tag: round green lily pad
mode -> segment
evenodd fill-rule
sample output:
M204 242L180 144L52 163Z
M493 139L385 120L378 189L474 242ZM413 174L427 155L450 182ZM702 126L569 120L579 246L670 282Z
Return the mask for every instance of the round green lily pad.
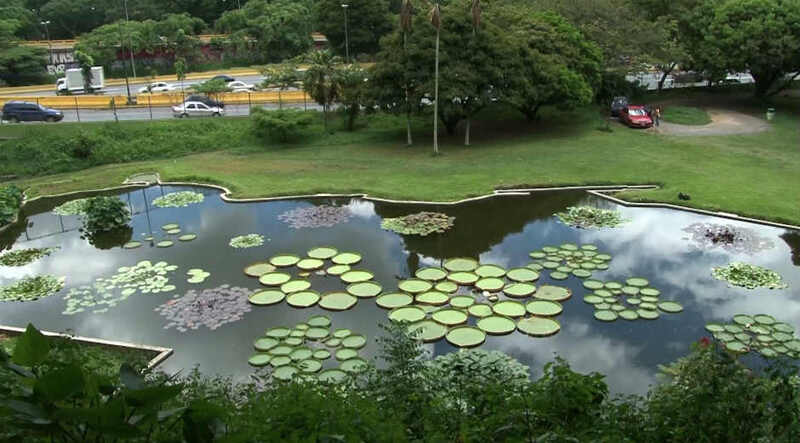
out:
M291 359L295 361L299 361L311 358L313 352L310 348L306 347L300 347L294 349L289 355Z
M468 318L468 314L461 310L453 308L446 308L434 312L431 317L435 321L441 324L448 326L452 326L462 324L466 322Z
M564 273L569 273L574 269L570 266L563 265L565 266L559 266L556 270L557 272Z
M485 304L474 304L467 309L469 314L475 317L481 318L489 316L493 314L492 306Z
M662 293L657 289L649 287L645 287L647 288L642 288L640 291L641 295L646 296L657 297Z
M292 336L287 338L283 340L282 344L288 345L291 346L298 346L302 345L305 341L304 338L296 337Z
M492 315L482 318L476 322L476 326L483 331L491 335L504 335L512 333L516 328L516 323L509 318L497 315Z
M705 325L705 329L710 332L712 333L725 331L725 330L724 326L717 323L709 323Z
M296 367L288 365L283 365L276 368L271 374L273 378L279 380L284 381L288 381L292 379L299 371Z
M353 373L361 372L367 369L368 366L367 361L359 357L356 357L342 362L339 367L342 370L346 372Z
M607 289L614 290L618 290L622 289L623 285L621 283L612 281L610 282L605 282L603 286Z
M595 245L591 244L585 244L580 246L580 249L586 251L597 251L598 249L599 248Z
M255 305L262 306L270 305L282 302L287 295L281 291L273 289L266 289L264 290L260 290L252 294L248 299L250 303Z
M725 342L725 347L730 351L737 353L744 353L748 351L749 350L747 346L743 343L738 341L731 341L726 343Z
M361 261L363 257L359 254L354 252L342 252L332 258L332 262L336 264L345 265L353 265Z
M389 319L393 321L401 321L412 322L412 323L420 321L424 319L426 315L426 311L417 306L406 306L397 308L392 310L388 315Z
M495 292L502 289L505 284L504 280L498 278L491 277L487 278L483 278L475 282L475 287L483 291Z
M531 336L540 337L544 337L553 335L560 331L560 325L556 320L549 318L537 317L521 318L517 323L517 329L521 332Z
M349 329L343 328L341 328L336 330L332 333L335 338L342 339L351 335L353 335L352 331Z
M337 249L332 247L322 246L324 247L317 247L312 249L307 252L308 257L315 259L324 260L330 259L337 255L338 253Z
M530 283L512 283L507 285L503 289L503 293L509 297L520 298L525 298L529 296L535 292L537 288L534 284Z
M469 348L478 346L485 342L486 338L486 334L478 328L470 326L460 326L450 330L445 337L448 342L454 346L464 348Z
M268 273L275 271L276 268L272 265L268 263L264 262L258 262L249 265L244 268L244 273L251 277L260 277Z
M570 251L577 251L578 249L578 245L571 243L564 243L566 244L562 244L559 248L563 250Z
M356 283L350 285L346 288L347 292L357 297L362 298L367 298L374 297L381 293L382 289L381 285L375 282L369 281L362 282Z
M432 320L422 320L408 326L408 332L413 333L419 331L418 336L423 342L428 343L437 341L444 337L448 330L447 327Z
M546 300L534 300L529 302L525 305L527 312L533 315L540 316L552 316L559 315L563 310L563 306L559 303Z
M584 269L574 269L572 272L573 275L579 278L588 278L592 276L592 272Z
M626 309L624 310L623 310L618 313L619 317L620 317L626 320L635 320L639 318L639 316L635 311L627 309Z
M594 317L599 320L608 322L616 320L618 318L618 314L611 310L599 310L594 312Z
M327 369L318 374L317 378L320 382L325 383L329 383L333 384L340 383L346 379L347 379L348 375L347 373L339 369L334 368L332 369Z
M341 280L346 283L354 283L365 282L370 280L375 276L371 272L364 270L351 270L346 272L340 276Z
M322 327L326 328L331 326L331 319L326 315L315 315L310 317L306 323L307 327L306 330L312 327Z
M431 289L433 285L429 282L424 280L416 279L409 279L398 282L398 288L402 291L412 294L418 294L427 291Z
M132 241L125 243L122 247L122 248L127 249L133 249L138 248L142 246L142 243L138 241Z
M657 309L657 305L653 303L643 302L641 302L638 307L641 309L651 310L655 310Z
M743 332L744 330L741 326L733 324L726 324L723 326L725 331L735 334Z
M449 301L450 305L456 308L463 309L469 308L471 306L475 303L475 299L469 295L460 295L452 297Z
M290 280L280 286L281 291L287 294L308 290L311 286L311 282L304 280Z
M286 267L293 266L298 263L301 259L297 256L292 254L280 254L273 257L269 259L269 263L277 267Z
M426 267L420 269L415 273L415 277L422 280L431 281L436 281L443 280L447 276L447 272L444 269L436 267Z
M479 277L475 274L470 272L453 272L448 275L447 279L462 286L466 286L471 285L477 282Z
M640 298L642 302L644 302L652 304L657 304L659 303L659 299L658 297L646 296L641 296Z
M534 251L530 253L529 252L529 256L534 259L541 259L545 258L547 254L543 251Z
M795 330L794 327L786 323L781 322L777 322L771 325L771 327L776 331L783 332L791 334L793 334Z
M624 286L621 291L625 294L629 296L635 296L639 294L640 290L640 288L632 286Z
M174 242L173 242L169 240L163 240L156 243L156 247L161 248L165 248L173 246Z
M545 246L540 249L546 253L554 253L559 251L559 248L558 248L554 246Z
M358 355L358 350L349 348L343 348L336 351L334 355L334 358L339 361L342 361L357 357Z
M743 326L747 326L752 324L756 322L755 321L752 317L743 314L733 315L733 321L738 324Z
M259 282L264 285L269 286L279 286L291 280L291 275L286 273L280 272L270 272L263 275L259 277Z
M510 317L520 317L526 315L526 310L525 305L519 302L510 300L505 300L494 304L492 308L495 313L503 316Z
M316 291L310 290L307 290L299 292L295 292L287 296L286 301L290 306L298 308L306 308L315 305L320 299L320 295Z
M325 264L324 260L313 258L305 258L298 261L296 265L299 269L303 270L308 271L316 270L322 268Z
M451 272L470 272L474 270L478 267L479 263L475 260L470 258L452 258L445 261L443 265L445 269Z
M595 305L595 309L600 310L608 310L612 307L611 306L609 303L603 302Z
M528 268L538 272L545 268L538 263L530 263L525 266Z
M546 285L541 285L534 294L534 297L540 299L544 300L557 301L563 301L568 299L572 296L572 292L567 288L558 286Z
M657 304L658 308L659 309L664 312L669 313L677 313L683 311L683 306L676 302L668 301L663 302Z
M175 235L180 233L182 229L178 228L174 228L176 229L171 229L164 232L169 235Z
M178 229L180 227L179 225L174 223L169 223L171 224L166 224L161 227L162 230L167 231L174 229Z
M607 254L599 254L594 257L594 258L604 261L610 261L612 258L613 257Z
M624 305L617 303L613 303L615 304L611 304L610 309L616 312L620 312L625 310L627 309Z
M568 278L569 276L570 275L562 272L555 271L550 273L550 278L554 279L555 280L564 280Z
M365 336L358 334L354 334L343 338L341 343L345 348L360 349L365 346L367 341Z
M449 297L447 294L436 291L428 291L423 293L416 295L415 300L418 303L430 305L439 306L449 303Z
M507 271L506 276L509 279L516 282L531 282L537 280L539 277L539 273L529 268L523 267L515 268Z
M641 288L647 287L649 285L649 281L647 279L636 277L632 277L634 278L630 278L626 279L626 285Z
M265 333L265 336L274 338L281 339L285 338L289 336L291 331L287 328L283 327L276 327L268 329Z
M294 348L291 346L281 344L281 345L275 347L269 350L268 353L274 356L287 356L292 352Z
M326 274L332 275L335 276L339 276L351 270L351 267L348 265L334 265L326 269Z
M637 309L637 311L636 311L640 318L648 320L653 320L658 319L659 315L658 311L645 309Z
M458 289L458 285L450 281L441 281L435 285L434 289L440 292L449 293L455 293Z
M273 356L265 353L256 353L247 360L250 365L258 367L267 365Z
M583 286L588 289L593 290L595 290L600 289L604 287L604 283L597 280L590 280L592 279L583 281Z
M506 270L502 267L492 264L483 264L474 270L475 274L482 278L501 278L506 274Z
M773 324L777 322L776 321L775 318L769 315L763 314L759 314L754 316L753 317L756 323L757 323L768 326Z
M331 352L325 349L318 349L313 352L312 356L314 359L321 360L325 360L329 359L331 356Z
M330 330L326 327L312 327L305 331L305 336L307 339L316 341L326 339L330 334Z
M380 295L376 300L376 304L381 307L387 309L392 309L412 304L414 300L413 297L408 294L399 292Z
M254 341L254 348L259 351L265 352L275 347L279 344L279 339L272 337L262 337Z
M603 297L601 297L595 294L591 294L584 296L583 301L590 304L599 304L604 302L604 301Z
M319 359L315 359L307 359L297 362L296 366L301 372L306 373L315 373L321 370L323 365Z
M357 298L350 294L343 292L333 292L322 295L318 305L324 309L332 311L341 311L348 310L357 304Z
M324 345L332 348L336 348L340 346L341 344L341 339L339 338L330 338L322 342Z
M542 263L541 262L541 266L546 269L552 270L557 269L560 265L560 263L556 261L546 261Z

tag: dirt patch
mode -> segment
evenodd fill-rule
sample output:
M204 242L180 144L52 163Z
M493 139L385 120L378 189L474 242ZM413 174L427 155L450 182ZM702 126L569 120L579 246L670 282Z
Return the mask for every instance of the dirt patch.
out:
M698 126L674 124L662 121L659 127L651 129L655 132L662 134L681 136L733 135L738 134L748 134L760 132L768 130L770 127L766 120L742 113L732 111L716 109L709 109L707 111L712 121L710 124Z

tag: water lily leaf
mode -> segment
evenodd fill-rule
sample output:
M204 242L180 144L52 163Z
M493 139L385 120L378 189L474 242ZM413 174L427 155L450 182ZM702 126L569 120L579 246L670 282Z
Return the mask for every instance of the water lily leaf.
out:
M521 318L517 323L517 329L521 332L528 335L536 337L544 337L553 335L559 332L561 328L559 323L557 321L550 318L537 317Z
M376 300L376 304L381 307L385 309L392 309L412 304L414 300L413 297L405 293L398 292L394 293L386 294L379 296Z
M485 342L486 334L478 328L470 326L462 326L451 329L445 337L448 342L454 346L462 348L469 348L478 346Z
M546 317L559 315L563 310L563 306L559 303L546 300L534 300L529 302L525 305L527 312L533 315Z
M286 302L291 306L297 308L306 308L315 305L320 299L320 295L316 291L308 290L304 290L306 291L297 292L287 295Z
M444 305L448 303L450 299L447 294L436 291L429 291L416 295L415 300L417 303L438 306Z
M326 310L337 311L342 311L350 309L357 304L357 298L350 294L343 292L331 292L322 296L319 302L319 306Z
M266 286L279 286L291 280L291 275L286 273L280 272L270 272L262 275L259 279L260 283Z
M437 341L444 337L448 330L448 327L431 320L422 320L418 322L408 325L408 330L410 334L419 333L418 337L425 343L428 343Z
M427 267L419 269L415 274L415 278L419 279L433 282L437 281L442 280L447 276L447 272L444 269L435 267Z
M425 292L431 289L433 285L427 281L416 279L409 279L398 282L398 288L402 291L407 292L411 294L416 294L420 293Z
M509 318L498 315L491 315L478 320L476 324L477 327L488 334L493 335L504 335L512 333L516 328L516 323Z
M470 272L476 269L480 265L476 260L469 258L452 258L445 261L443 266L447 270L454 273L457 272Z
M355 283L350 285L346 288L347 292L357 297L362 298L369 298L374 297L380 294L382 290L381 285L375 282L369 281L361 281L363 282Z
M462 324L466 322L468 318L468 314L461 310L453 308L447 308L436 311L432 314L431 318L438 323L447 326L452 326Z
M525 305L519 302L510 300L505 300L495 304L492 308L495 313L502 316L511 317L520 317L525 315L527 311L526 310Z
M324 260L330 259L338 254L338 250L336 248L325 246L317 247L312 249L307 252L308 257L315 259Z

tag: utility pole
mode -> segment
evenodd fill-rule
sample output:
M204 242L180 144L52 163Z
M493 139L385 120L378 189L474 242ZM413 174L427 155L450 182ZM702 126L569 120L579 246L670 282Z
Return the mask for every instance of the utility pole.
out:
M346 56L345 60L348 64L350 63L349 54L349 44L348 21L348 16L347 12L349 5L347 4L341 4L342 8L344 9L345 27L346 52Z
M130 55L130 57L132 72L134 79L137 77L135 69L134 58L132 39L132 37L129 32ZM126 25L129 23L129 18L127 6L127 0L123 0L123 4L125 13Z
M51 65L53 64L52 47L51 41L49 33L49 29L48 25L52 22L48 20L43 20L40 22L45 28L46 32L46 36L48 44L49 56L49 61Z

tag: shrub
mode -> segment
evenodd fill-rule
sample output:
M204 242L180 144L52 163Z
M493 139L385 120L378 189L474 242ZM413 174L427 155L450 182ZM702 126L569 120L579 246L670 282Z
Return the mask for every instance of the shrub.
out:
M302 129L310 125L314 119L314 113L291 109L286 109L273 111L269 111L262 108L253 108L251 116L256 134L260 137L280 142L285 142L297 137Z
M96 139L92 137L86 131L82 131L72 138L70 145L71 145L71 149L69 153L73 158L80 159L85 159L91 156L97 143Z
M0 188L0 227L10 223L15 217L21 205L23 198L23 194L21 190L14 185L10 185Z
M87 202L84 223L84 228L90 235L93 234L115 230L122 228L127 228L130 221L130 213L127 207L123 201L116 197L101 196L92 198Z

